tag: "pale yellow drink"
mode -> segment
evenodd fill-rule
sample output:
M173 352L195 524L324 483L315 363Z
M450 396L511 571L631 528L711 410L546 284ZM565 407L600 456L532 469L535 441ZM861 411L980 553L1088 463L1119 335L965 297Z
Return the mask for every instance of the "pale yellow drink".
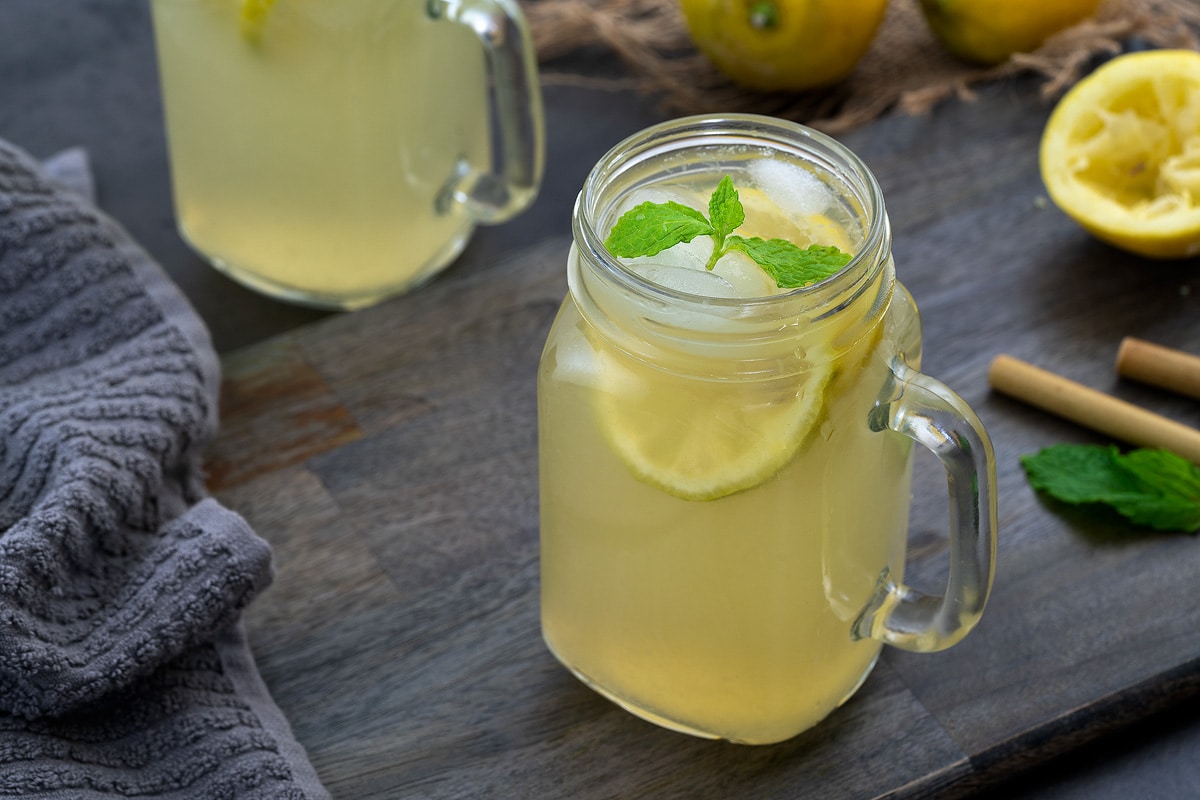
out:
M738 325L695 316L701 335L678 337L669 327L678 315L663 313L588 281L577 248L568 269L573 287L551 330L539 377L543 634L552 651L584 681L640 716L691 733L753 743L780 741L818 722L857 688L879 655L880 641L857 638L851 630L882 578L901 580L909 498L909 439L869 429L868 413L890 381L892 360L901 352L920 357L917 312L904 289L862 293L837 315L783 317L762 327L765 343L726 349L721 338ZM843 218L815 212L799 216L772 207L749 173L733 175L748 209L744 235L785 236L803 247L812 240L854 250L867 222L843 207ZM708 174L698 186L671 189L672 196L706 198L721 174ZM735 286L746 291L745 263L715 270L735 274ZM585 299L590 294L606 309L603 324Z
M242 0L152 0L177 215L184 237L221 269L262 291L318 305L353 307L368 304L422 280L456 257L469 237L474 223L443 194L464 165L487 166L489 129L482 48L468 28L429 18L426 2L384 0L277 0L253 30L242 27Z

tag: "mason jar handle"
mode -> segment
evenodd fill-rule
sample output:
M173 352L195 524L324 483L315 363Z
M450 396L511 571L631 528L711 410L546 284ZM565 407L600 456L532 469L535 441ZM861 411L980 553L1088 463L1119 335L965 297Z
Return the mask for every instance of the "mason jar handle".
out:
M483 46L494 97L497 169L488 170L460 161L454 178L443 193L440 203L447 207L453 204L461 205L475 221L487 224L504 222L529 206L539 190L544 164L544 122L534 47L523 14L515 0L427 0L429 16L464 25L473 31Z
M853 628L857 636L878 639L902 649L923 652L939 651L956 644L973 628L983 612L993 581L997 540L996 478L992 444L977 416L961 398L946 386L896 360L892 367L891 389L872 410L868 423L873 431L895 430L930 449L945 468L949 489L950 571L944 596L929 596L891 580L886 572L881 577L875 593Z

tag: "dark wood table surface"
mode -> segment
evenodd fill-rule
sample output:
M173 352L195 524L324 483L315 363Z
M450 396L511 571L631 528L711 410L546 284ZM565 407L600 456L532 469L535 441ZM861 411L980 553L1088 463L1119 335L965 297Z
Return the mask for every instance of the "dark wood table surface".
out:
M1018 456L1056 442L1105 440L988 391L985 368L995 354L1007 352L1193 425L1200 424L1198 403L1116 379L1111 366L1118 341L1130 334L1200 353L1200 264L1143 262L1094 242L1047 202L1037 174L1036 147L1049 107L1021 81L988 87L972 104L953 102L924 117L891 116L840 138L866 159L882 183L895 231L897 270L921 307L926 327L925 370L959 390L991 430L998 457L1001 541L995 592L979 629L957 648L935 656L888 652L859 694L820 726L784 744L755 748L694 740L639 721L591 693L559 667L539 640L534 370L549 323L564 292L571 203L592 163L618 139L664 117L651 100L632 94L549 84L545 90L548 150L546 182L534 209L506 226L481 229L456 265L418 292L354 314L329 314L278 304L234 285L185 249L174 230L149 19L144 0L6 0L0 7L0 136L41 157L81 144L92 156L101 202L159 260L209 325L226 370L222 431L209 457L212 490L244 515L275 548L278 578L246 615L261 673L334 798L455 797L1015 797L1048 798L1200 797L1200 602L1200 541L1194 536L1135 533L1116 521L1065 512L1036 498L1018 468ZM941 479L923 463L914 507L910 574L918 585L936 589L945 557Z

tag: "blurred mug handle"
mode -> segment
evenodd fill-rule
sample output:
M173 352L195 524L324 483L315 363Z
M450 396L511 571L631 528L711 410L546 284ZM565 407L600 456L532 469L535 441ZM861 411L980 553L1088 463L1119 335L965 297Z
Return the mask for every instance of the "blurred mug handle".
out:
M460 205L475 222L487 224L504 222L527 208L538 193L544 167L544 120L534 47L523 14L514 0L427 0L429 16L466 26L475 34L484 48L489 81L494 91L496 168L485 170L462 161L458 165L455 177L440 199L444 211L453 205Z

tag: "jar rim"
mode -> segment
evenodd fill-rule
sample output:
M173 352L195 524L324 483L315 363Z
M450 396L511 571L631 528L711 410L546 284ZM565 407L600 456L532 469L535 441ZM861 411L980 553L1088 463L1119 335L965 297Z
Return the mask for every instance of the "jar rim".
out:
M802 124L764 115L732 113L688 116L656 124L631 135L611 148L589 172L574 205L572 226L576 244L606 276L642 296L676 304L696 304L711 308L737 308L747 312L777 308L782 304L818 305L839 297L838 308L867 287L883 267L890 252L890 230L881 189L873 173L859 156L833 137ZM832 173L863 207L866 224L863 242L843 269L819 282L774 295L758 297L713 297L689 293L652 282L624 265L603 244L604 238L593 223L594 216L605 210L602 191L615 179L644 162L659 156L718 142L772 148L805 156L808 161L816 161Z

